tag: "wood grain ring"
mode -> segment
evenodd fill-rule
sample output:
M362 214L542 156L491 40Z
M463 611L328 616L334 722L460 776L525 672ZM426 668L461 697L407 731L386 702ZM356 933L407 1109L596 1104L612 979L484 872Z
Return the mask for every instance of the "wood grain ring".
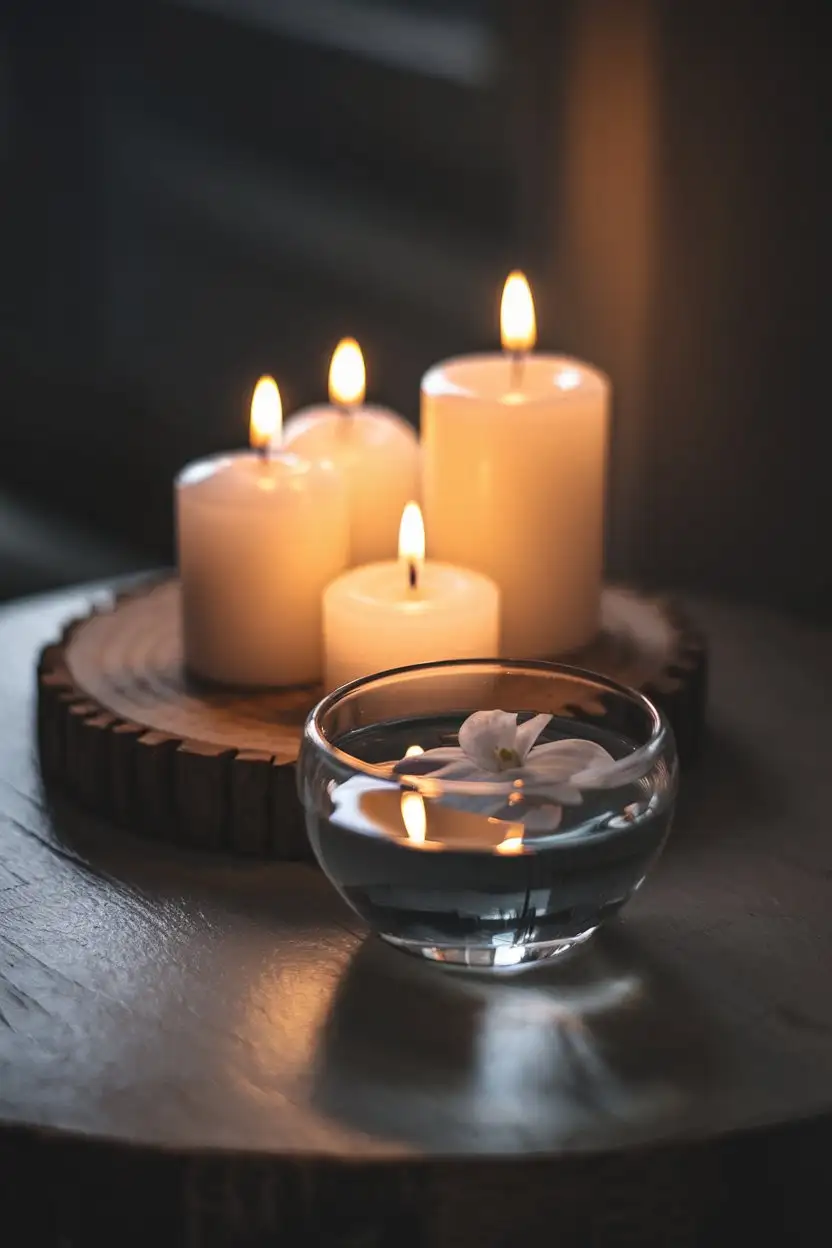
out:
M321 694L317 687L255 692L213 688L193 680L184 669L181 656L179 583L171 579L130 590L67 626L59 642L42 650L38 671L38 735L44 777L68 789L83 804L146 837L191 847L282 860L311 860L293 777L304 718ZM596 642L569 660L647 692L663 707L673 724L684 762L696 752L702 732L707 684L705 641L672 603L615 587L604 591L601 632Z

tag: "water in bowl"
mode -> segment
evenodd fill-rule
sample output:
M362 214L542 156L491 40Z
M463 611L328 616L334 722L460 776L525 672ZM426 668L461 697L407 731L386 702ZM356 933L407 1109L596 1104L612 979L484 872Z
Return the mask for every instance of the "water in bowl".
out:
M672 776L662 760L642 779L608 790L585 792L582 805L563 807L560 826L554 831L530 832L519 824L483 814L481 799L403 797L399 787L363 776L329 787L332 806L329 819L307 809L307 829L323 869L347 901L384 939L412 953L445 963L500 969L552 957L587 939L600 923L617 912L640 885L667 837L672 810ZM464 713L373 726L349 732L336 743L341 750L365 762L384 763L404 757L409 747L431 748L455 744ZM581 736L595 740L617 759L633 751L635 743L604 729L555 716L538 742Z

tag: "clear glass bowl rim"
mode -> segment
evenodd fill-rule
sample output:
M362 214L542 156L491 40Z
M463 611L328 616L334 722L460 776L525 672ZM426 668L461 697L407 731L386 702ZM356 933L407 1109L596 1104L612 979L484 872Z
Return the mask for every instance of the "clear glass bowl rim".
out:
M645 774L669 746L673 748L672 728L663 712L642 692L597 672L567 664L542 660L452 659L402 666L366 676L339 687L321 699L308 715L302 734L302 743L357 774L362 774L404 789L420 788L419 781L430 777L391 773L384 765L368 763L340 749L325 734L321 725L326 716L346 695L405 674L449 670L500 669L544 675L561 675L588 682L610 693L625 697L638 704L646 714L651 725L649 738L628 756L633 762L643 761ZM432 782L448 793L482 792L482 785L463 780L443 780ZM499 780L500 773L495 773L495 781Z

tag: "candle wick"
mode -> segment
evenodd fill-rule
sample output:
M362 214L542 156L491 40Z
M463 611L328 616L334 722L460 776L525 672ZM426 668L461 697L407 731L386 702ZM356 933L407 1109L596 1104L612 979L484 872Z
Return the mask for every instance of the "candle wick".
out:
M267 440L259 445L257 448L258 456L261 462L265 462L269 460L271 455L271 443Z
M522 384L526 352L519 350L512 350L510 353L510 389L514 391L522 388Z
M408 561L408 574L409 588L414 591L417 587L417 566L415 561Z

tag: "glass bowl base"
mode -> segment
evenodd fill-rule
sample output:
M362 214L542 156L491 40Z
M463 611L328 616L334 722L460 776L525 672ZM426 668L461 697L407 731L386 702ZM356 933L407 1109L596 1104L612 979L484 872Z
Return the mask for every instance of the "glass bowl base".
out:
M399 938L383 933L379 933L382 940L396 948L417 957L448 966L500 973L506 972L563 956L590 939L598 927L594 926L573 936L553 941L491 946L436 946Z

